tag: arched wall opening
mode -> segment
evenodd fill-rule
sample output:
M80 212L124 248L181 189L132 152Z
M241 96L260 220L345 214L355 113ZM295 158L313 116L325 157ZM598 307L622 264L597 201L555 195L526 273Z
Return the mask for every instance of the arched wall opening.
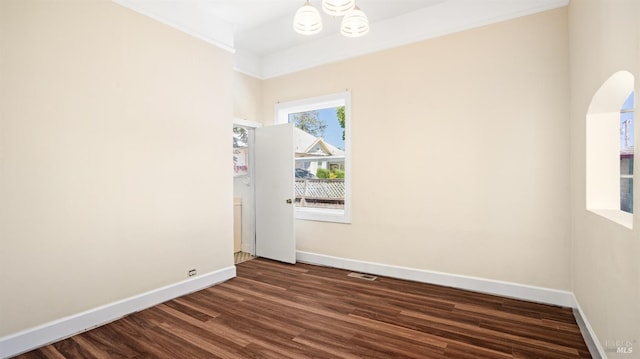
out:
M618 71L606 80L593 96L586 117L586 209L631 229L633 225L633 215L620 209L620 199L620 177L620 115L623 105L634 90L634 75L627 71Z

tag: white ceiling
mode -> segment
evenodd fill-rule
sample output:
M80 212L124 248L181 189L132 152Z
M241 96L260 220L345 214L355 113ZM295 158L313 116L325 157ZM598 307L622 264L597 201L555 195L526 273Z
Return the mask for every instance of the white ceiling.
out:
M295 33L292 28L293 16L305 0L113 0L113 1L235 53L235 66L237 70L262 79L281 75L405 44L568 5L569 0L357 0L357 4L369 17L371 32L363 37L354 39L342 37L339 33L340 19L323 14L323 32L313 36L305 36ZM321 10L321 0L310 0L313 5Z

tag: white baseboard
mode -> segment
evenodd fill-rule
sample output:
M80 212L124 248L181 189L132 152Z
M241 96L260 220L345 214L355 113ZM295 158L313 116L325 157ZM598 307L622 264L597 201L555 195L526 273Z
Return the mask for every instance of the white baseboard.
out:
M297 261L350 270L365 273L445 286L485 293L524 300L573 308L577 306L572 292L507 282L426 270L362 261L307 252L297 251L296 255Z
M594 359L600 359L607 358L605 351L598 339L585 314L582 310L577 300L574 295L574 299L576 306L574 309L574 316L576 317L576 321L579 327L586 344L591 354Z
M297 251L296 256L297 261L312 264L344 269L358 272L445 286L530 301L572 308L582 334L593 358L603 358L607 357L584 313L580 307L577 300L572 292L532 286L514 283L487 279L405 267L362 261L307 252Z
M297 251L296 258L301 262L350 270L360 272L475 291L531 301L574 308L576 318L593 358L607 358L605 353L573 293L564 291L480 278L370 262ZM127 315L153 306L180 296L194 292L230 279L236 276L235 266L231 266L148 292L55 321L5 337L0 338L0 358L8 358L85 331L118 319Z
M0 338L0 358L6 358L17 355L88 330L113 321L135 312L145 309L164 302L214 285L230 279L236 277L236 266L231 266L222 269L201 275L170 285L83 312L51 322L20 332Z

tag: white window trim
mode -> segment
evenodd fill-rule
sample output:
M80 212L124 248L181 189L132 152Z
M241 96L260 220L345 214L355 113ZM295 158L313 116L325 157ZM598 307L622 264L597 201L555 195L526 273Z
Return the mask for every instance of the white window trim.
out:
M316 208L302 207L295 207L296 219L321 221L343 223L351 223L351 210L352 206L351 195L352 172L351 167L351 93L345 90L345 92L287 102L279 103L275 105L275 118L274 123L279 124L288 123L288 115L291 113L297 113L307 111L311 111L341 106L345 106L345 160L344 167L346 175L345 178L345 204L343 210L337 209Z
M233 119L233 124L235 125L252 128L258 128L263 126L263 124L258 122L244 119L236 118Z
M609 78L595 93L589 106L586 117L586 210L627 228L633 229L634 214L620 210L620 158L619 151L620 109L630 92L634 91L634 77L629 71L618 71Z

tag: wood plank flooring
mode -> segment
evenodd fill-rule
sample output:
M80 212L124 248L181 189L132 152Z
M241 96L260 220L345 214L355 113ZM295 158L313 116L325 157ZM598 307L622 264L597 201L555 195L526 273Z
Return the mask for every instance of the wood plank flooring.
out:
M373 281L350 277L346 271L303 264L290 265L261 259L254 259L237 265L238 277L221 284L165 303L131 315L109 324L24 354L17 358L324 358L591 358L570 309L521 301L437 286L380 277Z

